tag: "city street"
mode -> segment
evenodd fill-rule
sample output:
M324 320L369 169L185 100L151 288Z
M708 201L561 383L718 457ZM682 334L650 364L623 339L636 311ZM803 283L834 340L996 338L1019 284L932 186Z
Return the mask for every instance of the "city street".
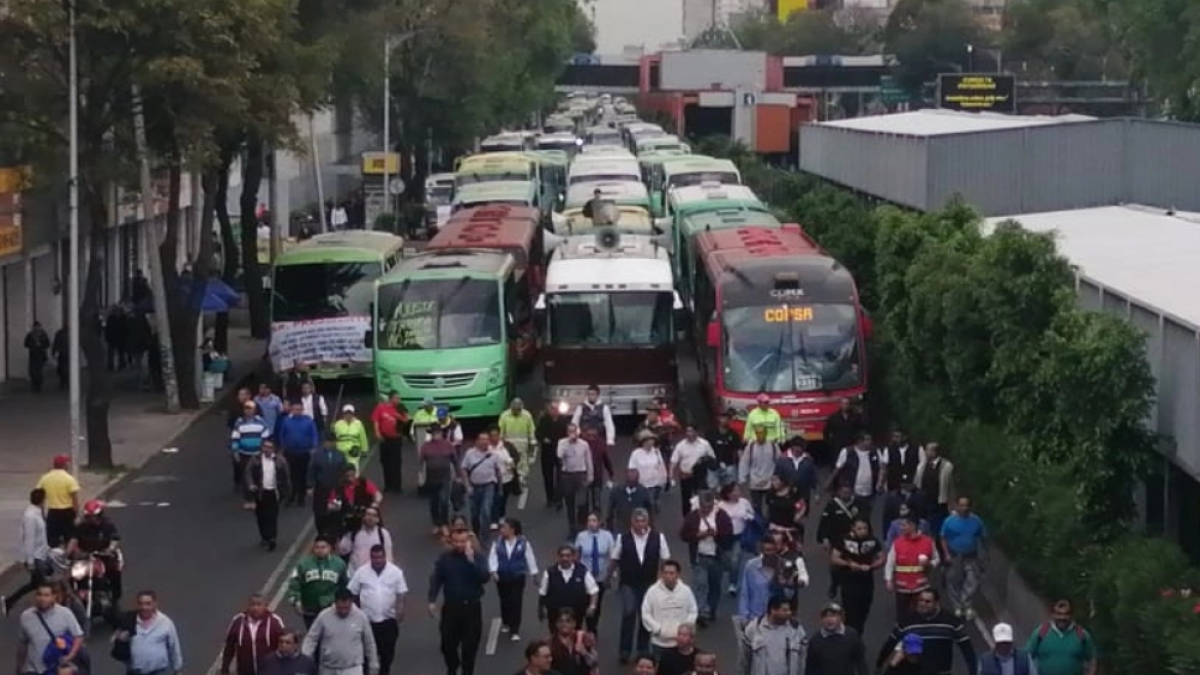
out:
M177 454L164 454L149 463L140 476L114 496L113 516L121 532L127 561L126 578L127 602L138 588L156 589L163 609L179 626L188 673L216 673L214 666L229 618L240 609L247 595L260 590L275 604L288 625L301 626L300 620L282 599L282 590L296 558L306 550L313 534L309 509L286 509L281 520L280 549L272 554L259 548L252 514L245 512L230 486L224 411L215 411L197 423L180 444ZM425 611L428 574L441 546L429 535L427 507L411 493L416 488L412 448L406 448L405 487L409 494L389 497L384 506L385 522L395 537L397 562L405 572L410 588L408 608L398 647L397 675L439 675L444 671L438 649L437 624ZM526 502L509 511L521 520L541 564L553 560L553 548L564 540L564 516L546 508L539 476ZM485 603L484 637L478 673L508 673L520 666L522 645L509 642L507 635L499 635L498 602L491 588ZM735 640L729 618L736 602L726 594L716 623L700 633L699 647L717 653L722 671L731 671L735 662ZM802 594L802 622L811 630L816 627L818 610L824 602L829 569L821 550L806 558L813 586ZM601 649L603 672L618 672L615 638L619 621L618 599L610 595L602 606ZM892 601L881 592L876 602L868 629L868 647L875 651L892 624ZM665 496L661 527L668 535L675 557L687 557L677 532L681 521L677 490ZM100 675L121 672L108 656L107 629L98 627L90 645ZM539 636L543 630L536 620L536 601L530 588L523 632L526 641ZM372 404L369 394L362 392L347 397L366 417ZM13 630L0 630L0 653L14 653ZM622 468L629 451L628 441L620 443L614 464ZM809 542L817 524L814 514L808 524ZM378 466L372 465L367 473L378 481ZM328 393L332 409L337 390ZM534 404L536 390L525 399Z

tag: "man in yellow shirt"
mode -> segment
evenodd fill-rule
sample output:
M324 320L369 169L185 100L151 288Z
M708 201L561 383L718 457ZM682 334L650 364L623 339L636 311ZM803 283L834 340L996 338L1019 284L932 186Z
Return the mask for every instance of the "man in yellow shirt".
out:
M760 393L757 398L757 406L748 412L745 425L744 439L747 443L755 438L755 429L761 427L766 430L766 441L773 443L783 443L785 436L783 420L780 414L770 406L770 397L764 393Z
M513 398L509 408L499 415L497 424L502 440L510 443L518 450L517 471L523 491L527 482L528 475L533 459L532 454L536 452L536 424L530 413L525 409L522 398Z
M69 455L59 455L53 458L53 468L42 476L35 487L45 492L47 541L51 547L65 544L72 537L79 507L79 497L80 485L74 476L70 473L71 459Z

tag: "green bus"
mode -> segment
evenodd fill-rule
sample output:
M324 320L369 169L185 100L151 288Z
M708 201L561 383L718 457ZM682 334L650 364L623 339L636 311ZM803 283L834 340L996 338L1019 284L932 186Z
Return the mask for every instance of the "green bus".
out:
M680 273L681 260L689 259L690 242L697 233L706 229L721 229L722 220L716 215L708 219L701 218L705 214L719 214L722 218L728 216L733 223L739 217L757 221L730 225L737 228L749 225L771 226L778 223L770 207L759 199L749 187L738 185L723 185L716 183L705 183L700 185L675 188L666 193L665 216L656 219L655 224L661 232L671 232L671 243L672 257L678 281L682 284L690 275Z
M516 370L514 348L517 326L523 315L532 316L532 309L519 291L519 270L513 255L499 251L438 250L407 258L374 285L374 330L368 333L366 343L373 347L377 393L381 396L395 390L409 410L416 410L425 399L433 399L459 419L494 418L506 408L512 396Z
M275 372L286 372L299 363L307 367L314 379L362 378L372 376L371 353L362 343L362 333L370 327L370 305L373 293L373 282L399 263L403 255L403 239L385 232L350 230L319 235L298 243L281 253L272 267L270 285L271 334L268 351Z
M690 146L674 135L666 134L640 138L635 138L634 143L634 153L639 156L649 152L654 152L666 150L680 151L686 153L690 153Z
M678 154L663 157L648 186L657 215L663 215L665 194L675 188L715 183L721 185L742 185L741 173L732 161L701 155Z
M782 228L783 224L770 212L744 207L734 207L715 210L701 210L693 212L685 212L678 221L672 236L672 261L676 276L676 286L686 306L690 309L692 300L690 296L695 282L696 240L701 233L749 227L776 229Z
M565 197L568 169L571 159L567 152L559 150L535 150L528 153L536 158L540 166L540 173L542 184L542 204L556 209L561 207Z
M456 189L451 210L455 212L463 209L492 204L539 207L540 200L538 183L533 181L494 181L462 185Z

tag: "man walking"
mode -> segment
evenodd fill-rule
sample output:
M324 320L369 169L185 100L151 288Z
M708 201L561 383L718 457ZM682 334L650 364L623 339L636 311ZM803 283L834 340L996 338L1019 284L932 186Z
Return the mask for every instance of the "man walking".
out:
M332 522L336 516L330 518L328 495L341 483L342 477L349 465L345 455L335 448L335 437L330 433L325 436L322 448L313 452L310 458L306 481L309 496L312 501L312 511L318 534L331 534L341 524Z
M486 432L482 432L477 436L475 445L466 451L462 459L463 473L463 481L470 497L470 521L473 530L481 542L486 542L492 520L492 513L496 493L502 482L502 469L498 455L490 451L490 435Z
M537 423L536 434L540 447L539 460L548 507L561 507L561 499L558 492L558 464L557 451L558 443L566 436L570 418L564 415L566 404L558 401L551 401Z
M45 491L39 487L30 492L30 503L26 507L22 515L19 536L22 559L29 576L29 581L9 596L0 596L0 614L7 615L18 601L48 579L53 572L49 559L50 548L48 543L45 519L43 513L43 507L45 500Z
M53 457L51 470L41 476L35 487L44 491L45 497L47 539L50 546L56 546L64 544L72 538L80 506L79 495L81 486L71 472L71 456L63 454Z
M631 528L619 534L612 552L612 563L608 571L610 579L604 583L611 588L611 577L614 572L618 575L622 609L619 644L621 664L627 664L635 654L644 652L649 647L649 635L642 620L642 608L644 599L650 587L656 583L659 566L671 556L666 538L662 533L651 528L649 513L645 508L633 511ZM694 615L688 623L695 623Z
M841 483L851 484L859 516L870 521L875 495L883 490L885 476L882 470L883 460L878 450L874 447L871 435L867 432L861 432L858 436L856 444L842 449L837 457L829 485L833 487Z
M298 563L289 581L288 592L288 599L302 617L307 628L311 627L318 614L334 602L336 590L346 582L346 564L341 558L332 555L332 544L325 536L319 536L312 545L311 553Z
M523 399L515 398L510 402L510 407L499 415L497 422L499 429L501 440L512 445L517 451L517 465L516 470L519 477L522 491L526 489L529 474L533 458L536 453L537 445L536 423L531 414L525 409Z
M292 491L290 470L287 461L277 453L274 444L268 440L263 443L261 453L250 460L245 475L248 501L254 508L261 545L273 552L277 547L278 525L280 505L288 499Z
M28 353L28 372L32 393L39 393L44 383L44 371L49 358L49 354L51 347L51 340L40 322L34 321L33 326L24 339L24 346Z
M338 588L333 606L325 609L318 615L304 638L301 650L304 654L317 659L319 675L379 675L380 665L377 647L366 614L354 604L353 594L346 588Z
M456 449L444 436L442 428L436 422L428 426L426 433L414 430L414 436L419 434L429 439L421 444L418 452L419 468L418 474L421 487L428 501L433 534L438 534L449 524L452 490L455 478L460 472L459 460Z
M649 588L644 597L640 613L642 623L649 635L653 653L660 655L666 650L674 648L677 644L676 639L680 627L686 625L694 625L698 617L698 605L690 587L680 580L681 566L677 561L668 559L661 562L658 582Z
M680 534L681 538L689 544L693 557L693 577L699 602L699 624L702 629L715 620L722 592L721 583L722 573L725 569L722 561L734 544L732 521L727 513L715 507L715 498L712 492L704 491L699 494L698 507L685 517Z
M576 550L571 544L560 545L557 551L558 564L544 571L539 590L539 619L549 622L550 631L552 635L558 618L564 610L570 611L578 624L582 624L585 618L594 615L598 608L599 592L599 585L586 566L576 561Z
M408 588L404 574L399 567L388 561L384 547L377 544L370 549L370 564L358 568L349 581L348 590L357 597L359 606L368 618L378 654L379 662L378 675L389 675L394 658L400 623L404 617L404 604Z
M637 468L627 468L624 485L609 491L609 502L606 516L609 530L617 535L628 530L631 526L633 514L638 510L642 510L648 513L654 509L654 500L649 490L640 484L640 477Z
M931 442L924 446L925 458L919 463L915 478L915 483L926 503L923 515L928 521L934 534L940 536L942 523L948 515L953 485L953 463L941 457L939 443Z
M247 400L243 405L242 415L235 421L231 429L230 448L232 455L235 488L240 491L245 489L245 469L251 459L260 453L263 442L272 438L273 429L259 413L259 405L252 400Z
M280 421L276 440L289 468L289 483L294 504L299 507L304 504L310 458L320 445L318 428L314 420L304 413L303 403L292 402L289 414Z
M371 417L376 437L379 442L380 462L383 473L383 488L385 492L402 493L402 461L403 439L408 418L407 413L403 408L398 392L392 390L388 395L388 399L378 404L372 413Z
M982 573L981 557L987 534L983 521L973 512L971 498L961 495L956 501L955 512L943 521L940 539L942 553L948 566L946 576L947 588L951 605L956 615L969 619L974 618L973 599L979 586Z
M978 662L970 637L961 618L943 610L939 603L939 594L934 589L927 589L917 594L915 610L899 616L897 624L880 649L876 662L877 668L881 668L891 658L897 646L913 635L919 636L922 650L921 659L926 669L921 672L931 675L950 675L953 671L953 653L956 646L963 656L969 675L976 675Z
M559 441L556 452L560 468L559 493L565 505L568 539L573 538L582 525L588 504L587 490L595 474L592 451L588 443L580 437L579 427L573 423L567 427L567 436Z
M867 661L865 645L859 632L852 627L845 625L843 609L835 603L827 603L821 611L821 629L809 639L806 658L806 675L871 675Z
M261 594L256 593L250 596L246 609L234 616L228 627L221 659L220 675L229 675L231 665L236 665L235 675L263 675L260 665L265 657L278 649L281 635L286 631L282 618L269 610L266 601Z
M702 470L706 467L713 468L716 464L716 456L712 447L706 439L700 437L695 426L690 424L685 427L685 437L676 444L671 454L670 469L672 478L679 482L682 515L686 517L692 508L691 501L693 496L706 487L707 472Z
M125 627L115 633L115 640L128 640L130 658L127 664L130 675L180 675L184 664L178 632L172 620L158 609L157 595L154 591L144 590L136 595L136 610L133 620L133 625Z
M437 601L440 594L444 598L440 613L439 629L441 640L441 650L447 675L474 675L476 658L482 633L482 598L490 576L485 555L476 549L467 530L455 530L450 537L451 550L445 552L437 559L430 579L428 611L432 617L439 618Z
M259 667L258 675L317 675L317 668L313 658L300 653L300 638L294 631L286 630L279 635L277 651L263 657Z
M794 620L790 601L780 596L770 599L767 615L748 625L745 631L745 637L751 656L750 675L804 675L806 666L807 635L799 622Z
M1035 672L1032 659L1028 653L1014 646L1014 632L1012 626L1006 623L998 623L993 627L992 632L994 647L991 651L986 652L980 657L978 671L979 675L1030 675Z
M1096 675L1099 666L1094 641L1089 631L1073 621L1073 606L1069 600L1062 599L1053 603L1051 620L1040 625L1029 638L1025 649L1035 663L1037 675Z
M54 588L49 583L43 582L37 586L33 605L20 614L16 659L18 675L43 675L52 664L46 663L46 656L51 653L61 662L72 663L77 656L84 643L84 633L73 613L69 609L57 604ZM50 650L52 644L56 644L56 651Z

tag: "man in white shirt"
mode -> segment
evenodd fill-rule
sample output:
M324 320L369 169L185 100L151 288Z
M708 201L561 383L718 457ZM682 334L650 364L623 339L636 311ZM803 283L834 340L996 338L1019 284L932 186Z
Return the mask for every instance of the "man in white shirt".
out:
M577 561L575 547L569 543L558 546L557 555L557 565L549 568L543 573L539 590L539 618L544 621L549 621L551 626L555 624L560 613L564 610L572 611L578 624L582 625L585 618L594 615L598 608L599 594L599 585L587 567Z
M884 491L885 473L883 469L885 465L878 450L874 447L871 435L864 431L859 436L855 445L842 449L837 458L828 489L831 494L839 483L848 483L852 485L856 504L859 510L859 517L870 521L875 495Z
M610 447L615 445L616 430L612 415L611 408L605 403L600 400L600 391L598 386L590 385L587 390L585 401L574 410L571 422L582 429L587 428L604 429L606 444Z
M641 608L641 617L643 625L650 635L650 643L659 651L674 648L679 627L683 625L694 625L698 617L698 606L691 589L679 579L681 570L680 564L673 560L666 560L661 564L660 579L645 594Z
M16 602L36 589L53 571L49 562L49 549L46 525L43 509L46 498L45 490L36 488L30 492L30 501L22 515L19 532L20 549L23 562L30 578L29 582L9 596L0 596L0 615L7 615Z
M567 436L559 441L556 452L559 462L559 496L564 502L568 527L568 538L573 538L582 525L588 503L587 490L596 474L590 445L580 437L579 426L573 423L568 425Z
M399 630L399 623L403 621L405 597L408 591L405 576L398 566L388 561L384 548L377 544L370 549L370 564L358 568L351 577L347 587L350 592L357 596L359 606L368 618L375 641L380 663L379 675L389 675L391 665L394 659Z
M255 512L261 543L269 551L274 551L277 543L279 512L281 504L289 498L292 488L290 481L290 469L286 460L277 452L273 441L265 440L262 444L261 453L250 460L244 474L246 484L248 503Z
M706 457L715 462L715 452L707 440L699 436L696 427L689 424L685 429L685 437L677 443L671 457L671 474L673 479L679 481L682 513L685 518L691 509L691 500L699 490L705 487L700 481L704 476L696 474L697 467Z
M666 537L660 532L651 528L649 512L644 509L635 509L631 521L631 530L619 534L611 555L612 564L608 568L605 585L612 589L611 579L615 573L619 575L619 589L622 607L619 647L621 664L627 664L634 654L643 653L648 647L649 635L641 617L643 600L649 588L656 582L660 564L671 557Z
M345 208L339 204L331 209L329 221L332 229L336 231L345 229L348 223L348 215Z

